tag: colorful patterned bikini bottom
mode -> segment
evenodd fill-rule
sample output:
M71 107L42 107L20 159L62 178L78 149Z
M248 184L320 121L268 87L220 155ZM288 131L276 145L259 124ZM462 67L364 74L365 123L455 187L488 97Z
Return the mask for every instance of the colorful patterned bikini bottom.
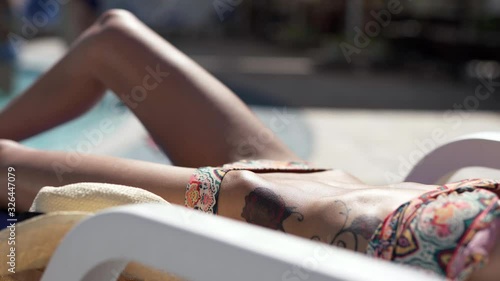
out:
M185 206L189 208L213 214L217 214L217 202L220 188L223 178L229 171L240 170L244 170L263 173L269 172L310 173L325 171L330 169L323 169L311 167L309 163L301 161L290 162L266 160L243 160L238 162L223 165L222 167L205 167L197 169L191 178L186 188L185 201Z
M466 280L472 272L485 266L488 261L488 256L494 248L497 238L500 234L500 205L498 195L493 192L500 191L500 181L486 180L466 180L459 182L445 185L423 195L401 206L394 212L388 216L373 235L367 250L368 255L434 272L451 280Z

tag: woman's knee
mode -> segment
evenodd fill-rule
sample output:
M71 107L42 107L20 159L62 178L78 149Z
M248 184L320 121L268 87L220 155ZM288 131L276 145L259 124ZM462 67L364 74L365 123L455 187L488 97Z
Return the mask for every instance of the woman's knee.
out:
M108 50L114 53L127 46L127 42L133 38L131 35L137 32L137 27L141 26L142 24L133 14L125 10L113 9L115 10L110 10L101 15L89 29L82 34L78 42L86 46L89 53L87 55L91 58L99 60L104 56L109 55Z
M137 20L135 16L130 12L126 10L120 9L112 9L105 12L97 19L95 24L98 25L102 26L115 22L121 22L131 20Z
M112 42L123 39L125 37L130 34L137 25L141 24L140 20L136 18L133 14L125 10L114 9L106 12L98 18L94 24L97 30L97 34L102 36L98 36L105 40L108 40Z
M105 29L109 29L112 27L126 26L128 22L132 22L137 20L133 14L125 10L114 9L105 12L86 30L83 32L75 42L77 44L83 41L87 41L88 38L92 38L101 33Z

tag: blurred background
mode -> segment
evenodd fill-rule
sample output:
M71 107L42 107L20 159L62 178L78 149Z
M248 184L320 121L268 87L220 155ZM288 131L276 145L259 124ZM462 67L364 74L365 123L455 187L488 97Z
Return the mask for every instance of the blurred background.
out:
M412 166L429 150L457 136L475 132L500 130L500 0L213 0L0 0L0 108L29 85L63 55L72 41L104 11L115 8L127 9L233 89L267 125L278 120L284 124L274 132L302 157L322 165L343 169L372 184L385 184L400 181ZM126 109L117 114L109 109L118 103L111 93L90 112L75 121L23 142L29 146L43 149L77 151L78 144L85 140L85 133L93 129L105 117L116 123L117 131L95 146L91 152L164 163L169 163L152 142L140 124Z

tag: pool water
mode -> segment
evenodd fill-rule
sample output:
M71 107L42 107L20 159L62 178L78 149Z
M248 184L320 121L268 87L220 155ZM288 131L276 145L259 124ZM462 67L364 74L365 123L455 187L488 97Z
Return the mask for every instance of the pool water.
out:
M76 119L48 131L21 142L25 145L34 148L48 150L60 150L67 151L74 150L77 145L87 138L85 134L99 127L100 122L106 120L110 122L115 126L119 126L130 113L124 109L116 109L121 106L119 102L112 94L108 93L103 100L87 113ZM13 90L11 93L4 93L0 94L0 108L2 108L13 98L20 93L34 82L40 74L39 72L19 69L15 74Z

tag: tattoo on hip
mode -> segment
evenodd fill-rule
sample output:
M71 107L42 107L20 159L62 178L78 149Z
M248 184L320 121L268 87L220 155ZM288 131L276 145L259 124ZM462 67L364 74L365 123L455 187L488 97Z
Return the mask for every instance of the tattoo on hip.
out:
M287 206L283 198L270 189L261 187L257 187L245 197L245 204L241 215L247 222L272 229L286 232L283 226L284 221L293 215L296 216L298 222L303 221L304 217L301 213L294 211L296 207Z
M348 248L359 252L359 236L368 241L382 221L377 216L361 215L354 218L349 226L347 226L351 209L347 207L347 204L342 201L338 200L334 203L340 206L339 216L344 217L343 223L340 228L340 230L335 233L330 240L331 235L326 239L328 244L344 248ZM312 240L323 241L319 235L316 235L311 238Z

